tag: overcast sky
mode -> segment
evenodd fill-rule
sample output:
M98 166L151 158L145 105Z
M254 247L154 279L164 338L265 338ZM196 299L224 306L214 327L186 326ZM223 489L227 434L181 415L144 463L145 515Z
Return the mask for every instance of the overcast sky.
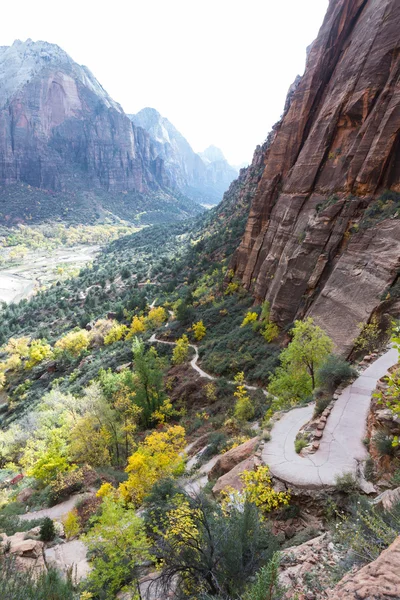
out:
M198 152L211 144L219 146L232 164L250 161L255 146L266 138L268 131L281 114L287 90L296 75L304 70L306 48L316 36L328 4L328 0L116 0L112 1L96 0L20 0L3 4L0 25L0 45L11 45L15 39L45 40L60 45L76 62L88 66L106 90L129 113L134 113L146 106L154 107L171 121Z

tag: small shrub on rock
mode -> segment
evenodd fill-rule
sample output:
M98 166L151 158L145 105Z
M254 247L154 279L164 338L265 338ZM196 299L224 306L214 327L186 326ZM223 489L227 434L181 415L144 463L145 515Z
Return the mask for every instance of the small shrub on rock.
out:
M56 534L54 524L52 519L48 517L45 517L42 524L40 528L40 537L41 541L45 542L49 542L53 540Z
M353 474L349 472L342 475L336 477L336 487L338 491L348 494L353 494L357 492L359 487L357 480Z
M316 417L322 414L324 410L328 407L332 399L331 395L328 395L321 390L322 389L319 389L314 392L315 402L314 417Z
M393 456L395 451L395 447L393 445L393 438L385 433L384 431L379 431L374 435L373 440L375 446L380 456Z

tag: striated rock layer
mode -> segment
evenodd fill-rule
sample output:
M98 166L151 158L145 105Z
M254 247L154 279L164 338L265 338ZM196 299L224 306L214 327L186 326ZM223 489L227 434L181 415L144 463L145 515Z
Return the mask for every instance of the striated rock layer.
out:
M233 267L247 289L251 289L257 301L269 300L271 307L271 317L283 328L295 319L310 314L328 333L341 351L348 352L359 332L358 323L367 321L373 312L389 305L391 287L396 287L400 266L400 71L400 3L396 0L331 0L323 25L309 52L304 76L292 86L283 118L275 128L272 141L264 153L265 168L253 200L244 236L233 260ZM385 305L381 306L382 297L388 298Z

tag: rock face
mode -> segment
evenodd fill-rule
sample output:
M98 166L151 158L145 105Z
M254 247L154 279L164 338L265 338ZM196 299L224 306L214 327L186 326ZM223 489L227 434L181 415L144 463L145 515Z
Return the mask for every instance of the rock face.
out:
M134 196L142 198L154 198L158 195L177 202L169 190L172 185L156 147L148 133L141 128L135 127L119 105L107 93L87 68L77 64L60 48L50 43L26 41L17 41L10 47L0 47L0 185L9 186L24 184L36 189L74 196L83 191L94 195L93 205L113 194L125 194L125 198L119 196L114 208L116 212ZM8 207L2 196L0 210L2 220L7 220ZM35 208L27 201L28 206L35 215Z
M217 147L211 146L202 153L198 154L194 152L190 145L170 121L153 108L145 108L135 115L128 115L132 122L138 127L142 128L149 133L155 144L156 154L163 162L169 178L173 185L181 190L187 196L197 202L205 204L217 204L222 198L223 194L238 174L237 170L229 165L222 153Z
M389 306L392 290L398 281L400 265L400 100L399 76L400 72L399 46L400 5L396 0L331 0L323 25L309 52L304 76L291 87L283 118L275 127L264 153L265 168L253 200L244 236L233 261L235 272L259 302L269 300L271 307L271 318L283 327L308 314L326 330L342 353L348 353L359 332L358 323L367 321L373 312ZM381 299L387 297L387 301L381 307Z
M353 599L362 600L397 600L400 596L400 537L398 537L389 548L384 551L376 560L360 569L357 573L347 575L332 591L329 595L330 600L349 600Z

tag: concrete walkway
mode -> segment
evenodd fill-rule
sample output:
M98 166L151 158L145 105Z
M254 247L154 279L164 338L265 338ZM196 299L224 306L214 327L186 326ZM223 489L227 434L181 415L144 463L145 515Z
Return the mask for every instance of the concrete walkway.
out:
M352 384L345 388L335 403L327 422L319 448L314 454L303 458L295 452L294 443L297 434L302 426L311 419L314 409L314 405L294 409L285 414L274 426L271 432L271 440L265 444L262 455L263 462L269 466L272 474L281 480L298 487L317 488L335 485L337 476L350 472L356 475L360 473L358 465L368 457L368 453L362 441L365 435L367 417L372 393L378 380L386 374L387 370L398 362L398 350L390 349L366 369ZM373 492L373 485L361 480L361 485L365 492ZM361 464L361 474L364 469Z

